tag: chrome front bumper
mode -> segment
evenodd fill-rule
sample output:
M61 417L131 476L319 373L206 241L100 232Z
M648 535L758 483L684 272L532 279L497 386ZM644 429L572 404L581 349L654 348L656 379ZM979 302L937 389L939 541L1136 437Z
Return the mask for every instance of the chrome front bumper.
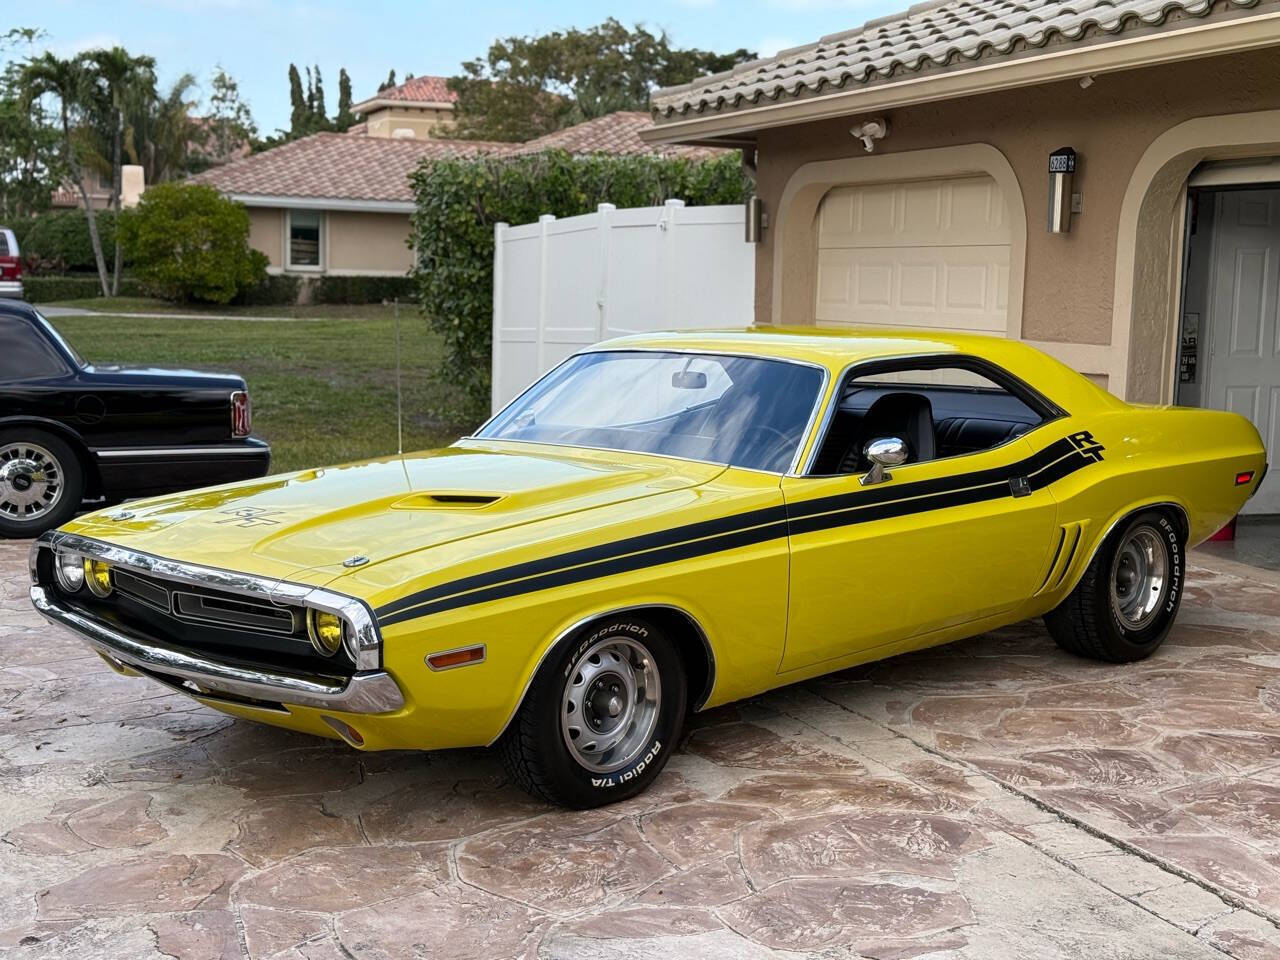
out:
M93 618L60 601L52 589L35 583L29 590L34 608L52 623L68 628L84 639L91 648L118 666L133 670L174 690L199 699L218 700L220 695L357 714L390 713L404 707L404 696L392 676L383 670L359 671L346 680L325 680L257 669L205 659Z

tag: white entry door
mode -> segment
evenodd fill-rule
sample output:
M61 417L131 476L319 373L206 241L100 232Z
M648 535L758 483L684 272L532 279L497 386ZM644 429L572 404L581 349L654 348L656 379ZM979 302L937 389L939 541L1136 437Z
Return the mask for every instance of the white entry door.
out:
M1262 436L1274 468L1257 494L1246 505L1244 513L1280 513L1280 412L1280 187L1254 190L1226 191L1219 195L1215 223L1212 283L1209 322L1209 352L1206 406L1236 412L1252 420Z

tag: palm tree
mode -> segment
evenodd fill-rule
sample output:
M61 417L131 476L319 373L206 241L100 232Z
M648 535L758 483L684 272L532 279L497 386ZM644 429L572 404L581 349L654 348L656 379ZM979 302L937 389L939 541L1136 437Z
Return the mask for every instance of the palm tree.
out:
M84 55L88 76L107 110L110 123L112 189L111 204L118 221L121 204L123 151L126 101L131 97L152 101L155 97L155 59L148 56L132 57L124 48L117 46L110 49L92 50ZM122 258L118 229L116 235L111 290L111 296L118 295Z
M79 191L85 208L91 241L103 294L108 295L107 273L94 211L84 181L84 174L73 135L72 115L81 113L90 92L90 84L82 63L78 58L60 58L47 51L39 57L32 58L24 65L21 76L21 85L25 102L29 104L47 94L58 98L65 160L72 179Z
M125 150L132 162L143 166L147 184L177 179L187 172L189 149L192 143L201 139L201 132L190 116L195 104L194 88L196 81L192 74L184 74L175 81L164 95L157 95L154 90L147 97L133 93L126 104L126 131Z

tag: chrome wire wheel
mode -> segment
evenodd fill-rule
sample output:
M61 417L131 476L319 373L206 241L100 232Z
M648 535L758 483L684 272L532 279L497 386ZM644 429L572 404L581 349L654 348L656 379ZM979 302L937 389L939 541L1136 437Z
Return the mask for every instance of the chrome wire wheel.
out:
M565 687L561 709L561 729L565 743L576 762L593 772L608 773L628 765L642 753L650 741L658 722L661 703L661 681L652 655L642 642L614 637L596 642L575 665Z
M1131 529L1119 544L1113 561L1110 590L1112 609L1122 624L1131 630L1142 630L1154 620L1164 601L1168 590L1169 574L1168 552L1163 538L1155 528L1144 524Z
M62 499L64 484L63 469L56 457L46 447L28 442L11 442L0 449L0 518L23 522L38 521L55 508Z

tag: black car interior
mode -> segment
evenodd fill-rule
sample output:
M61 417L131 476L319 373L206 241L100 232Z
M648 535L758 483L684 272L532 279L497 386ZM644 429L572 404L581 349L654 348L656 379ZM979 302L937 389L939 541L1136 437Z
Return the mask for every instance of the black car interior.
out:
M929 368L942 373L913 383L903 370L882 370L857 376L846 383L825 438L809 473L813 475L864 473L872 467L862 452L870 441L893 436L904 441L908 449L907 464L969 454L993 448L1023 434L1053 416L1053 411L1039 408L1035 398L1021 396L984 375L975 375L971 369L933 366ZM948 378L950 370L964 375ZM958 383L935 382L951 379Z

